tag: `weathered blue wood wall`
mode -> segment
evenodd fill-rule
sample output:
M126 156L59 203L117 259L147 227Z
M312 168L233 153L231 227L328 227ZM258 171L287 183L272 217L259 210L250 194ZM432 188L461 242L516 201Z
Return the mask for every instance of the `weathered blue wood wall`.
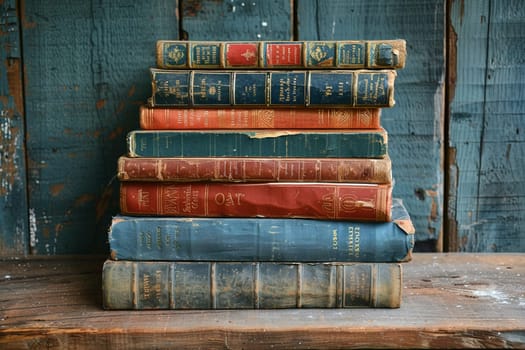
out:
M298 2L298 39L307 40L321 40L355 38L373 39L382 38L392 39L403 38L407 40L408 54L406 67L398 72L395 88L396 106L382 111L382 123L389 134L389 153L392 160L393 174L395 182L394 195L403 200L413 219L417 234L418 248L422 250L432 250L441 243L443 195L443 173L442 168L445 65L445 3L439 0L357 1L319 1L310 0Z
M17 11L16 0L0 1L0 59L2 63L0 67L0 256L9 255L24 254L28 248L28 213L26 191L26 171L24 146L24 112L22 74L23 66L21 48L19 15Z
M55 2L49 1L27 0L22 8L23 47L25 74L25 114L27 126L28 192L31 228L29 233L31 254L85 253L102 250L107 237L107 226L110 215L116 213L118 189L114 180L117 157L125 152L125 137L128 130L138 127L138 108L146 99L150 91L148 67L155 65L154 51L156 39L160 37L178 37L177 3L173 1L138 1L116 0L87 1L75 0Z
M450 65L451 77L449 92L450 108L448 132L448 173L450 179L448 189L448 245L451 250L483 252L525 251L525 59L525 2L518 0L479 0L475 1L453 1L450 9L451 35L450 42L453 60Z
M57 2L39 0L1 1L0 55L4 64L0 66L0 157L0 195L3 205L0 211L0 255L30 254L70 254L107 252L106 239L110 216L118 212L115 172L117 157L125 152L125 134L138 126L138 107L150 94L148 68L154 65L154 47L157 39L185 38L204 40L277 40L406 38L409 54L406 68L400 71L396 83L396 107L384 110L382 122L388 132L395 182L395 195L403 199L413 217L417 232L416 250L525 251L525 231L521 214L525 210L524 164L524 89L523 82L524 6L522 1L364 0L302 0L146 1L73 0Z

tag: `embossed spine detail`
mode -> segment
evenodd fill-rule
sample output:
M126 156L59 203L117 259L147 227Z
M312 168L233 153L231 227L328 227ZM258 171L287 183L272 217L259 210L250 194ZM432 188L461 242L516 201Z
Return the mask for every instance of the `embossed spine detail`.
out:
M383 222L391 220L392 184L328 183L291 183L285 182L263 183L194 183L186 184L158 182L121 182L120 197L121 213L129 215L159 215L213 217L275 217L366 220ZM148 206L144 206L140 199L149 197ZM281 198L278 203L275 198ZM344 203L339 199L344 197Z
M122 156L118 161L118 170L117 174L120 181L166 181L181 182L204 181L237 182L271 182L275 181L306 182L347 182L392 183L391 161L389 157L376 159L370 158L229 158L179 157L165 158L143 157L139 158Z
M396 76L396 70L338 70L334 71L288 70L231 71L223 70L164 70L151 68L152 94L148 104L152 107L205 107L214 105L236 107L250 106L259 107L305 107L309 108L330 107L336 108L363 107L392 107L394 103L394 83Z
M250 263L192 262L154 262L140 261L136 262L107 260L103 267L103 292L104 308L110 309L219 309L326 308L344 308L367 307L396 308L400 306L401 274L401 264L303 263L268 263L264 262ZM122 278L120 273L132 275L133 283L138 285L137 303L130 303L130 292L125 288L112 288L108 287L119 283ZM173 284L164 274L173 271ZM181 303L173 302L172 298L181 299ZM139 271L136 275L131 274L132 269ZM205 284L215 286L206 288ZM380 285L381 292L377 292Z
M360 40L338 41L196 41L159 40L156 45L157 67L167 69L186 69L190 68L211 69L223 69L234 68L238 69L269 68L347 69L372 68L387 68L400 69L404 67L407 53L405 40L399 39L392 40Z
M204 129L375 129L380 128L380 115L381 109L377 108L292 108L288 109L264 108L221 108L217 107L209 108L153 108L141 105L139 117L140 128L144 130L158 130L181 129L191 130Z
M407 212L393 205L393 221L380 223L343 220L336 221L324 220L277 218L245 218L149 217L118 216L114 218L108 236L112 259L116 260L185 261L202 261L206 260L227 261L296 261L300 262L315 261L382 262L400 262L409 261L414 244L413 229L403 223L411 221L403 215ZM208 242L215 242L212 246Z

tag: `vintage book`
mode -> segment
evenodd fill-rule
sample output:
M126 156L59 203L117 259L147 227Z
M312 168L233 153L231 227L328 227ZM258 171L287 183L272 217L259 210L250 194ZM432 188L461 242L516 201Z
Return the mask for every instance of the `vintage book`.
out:
M151 107L299 107L317 108L334 107L340 108L357 107L392 107L394 103L394 83L396 76L396 70L355 70L317 71L310 70L292 71L261 70L255 71L223 70L164 70L151 68L152 95L148 102Z
M385 129L335 130L297 130L160 130L132 130L127 135L127 155L131 157L288 157L311 158L323 157L334 158L384 158L387 154L388 136Z
M160 181L183 182L205 181L234 182L271 182L275 181L302 182L351 182L374 183L392 183L392 166L390 158L387 154L384 158L376 159L370 158L259 158L225 157L221 158L213 157L186 157L170 158L148 157L133 157L121 156L118 160L117 176L120 181Z
M404 67L406 59L406 42L402 38L393 40L362 40L328 41L197 41L159 40L156 45L157 67L168 69L221 69L284 68L329 69L388 68L399 69Z
M335 263L215 262L131 261L116 261L107 259L103 265L102 274L103 305L105 309L270 309L295 308L400 308L402 289L402 263Z
M127 181L120 183L120 209L122 215L141 215L200 217L254 217L277 218L300 218L366 221L391 221L392 184L330 183L269 182L265 183L224 183L216 182L210 183L196 182L188 183Z
M137 217L118 215L113 218L108 234L111 258L115 260L223 261L331 262L407 262L411 260L414 243L415 230L408 214L400 200L394 200L392 207L392 222L373 222L301 219L242 218L156 217Z
M380 108L286 108L188 108L156 107L141 106L139 114L140 129L147 130L192 129L329 129L373 129L380 128Z

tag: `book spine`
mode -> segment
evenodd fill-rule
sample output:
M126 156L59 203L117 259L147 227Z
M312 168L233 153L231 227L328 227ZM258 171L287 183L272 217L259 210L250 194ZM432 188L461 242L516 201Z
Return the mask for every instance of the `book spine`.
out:
M382 129L371 130L317 131L297 129L293 130L237 130L211 131L189 130L184 131L173 130L165 131L143 130L131 130L127 136L127 155L131 157L249 157L324 158L384 158L387 154L387 148L388 140L386 131Z
M137 158L122 156L118 160L118 170L117 174L120 181L163 181L180 182L203 181L238 182L337 182L392 183L391 159L387 156L381 159L362 158L221 158Z
M102 274L103 304L105 309L266 309L293 308L400 308L402 289L402 264L392 263L381 264L365 263L299 263L181 262L112 261L108 259L104 264Z
M213 70L164 70L151 68L152 95L148 102L151 107L293 107L323 108L328 107L338 108L359 107L392 107L394 103L394 83L396 76L396 70L372 70L304 71L276 70L241 71Z
M296 218L357 220L383 222L391 220L392 184L328 183L296 183L286 182L252 183L182 183L160 182L120 182L120 208L123 215L193 216L200 217L243 217Z
M193 217L177 218L151 217L153 218L117 216L113 219L108 236L112 260L196 261L238 261L313 262L405 262L410 260L414 242L414 235L405 233L395 222L375 223L367 223L355 221L339 221L325 220L250 218L243 219L225 218L210 219Z
M236 69L277 68L293 69L297 68L316 69L335 69L386 68L399 69L404 67L406 59L406 41L401 39L380 41L376 40L332 41L238 41L194 41L160 40L156 44L157 67L167 69Z
M144 130L221 129L358 129L375 129L380 128L380 108L319 108L301 109L245 108L169 108L141 106L139 116L140 128Z

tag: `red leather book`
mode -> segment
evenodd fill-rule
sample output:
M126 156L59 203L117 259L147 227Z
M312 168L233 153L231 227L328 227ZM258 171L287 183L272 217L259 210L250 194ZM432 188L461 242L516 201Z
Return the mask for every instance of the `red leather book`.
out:
M120 181L167 181L180 182L203 181L238 182L351 182L374 183L392 183L392 178L391 160L388 156L382 159L364 158L224 158L205 157L201 158L190 157L166 158L138 158L123 156L118 159L118 177Z
M382 222L391 221L392 191L392 184L332 183L302 183L280 182L254 183L204 183L134 182L120 182L120 208L123 215L191 216L204 217L244 217L301 218L374 221Z
M141 106L139 116L140 125L141 129L159 130L180 129L261 129L265 128L278 129L371 129L380 128L380 108L358 108L316 109L252 108L169 108Z

